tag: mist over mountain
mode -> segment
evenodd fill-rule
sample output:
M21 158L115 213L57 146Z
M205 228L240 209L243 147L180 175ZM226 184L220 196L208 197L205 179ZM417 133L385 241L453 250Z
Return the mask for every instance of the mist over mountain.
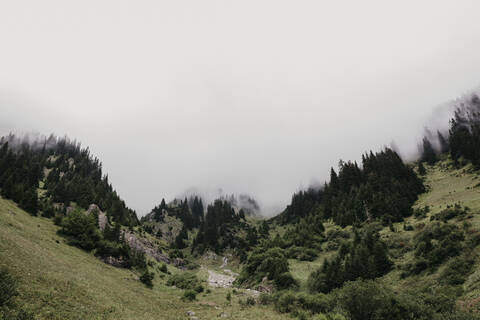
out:
M375 0L364 3L305 2L301 5L268 0L255 4L245 2L189 1L188 5L144 0L140 6L109 0L79 4L50 1L44 4L28 0L24 2L5 2L0 5L0 37L3 49L0 53L0 134L34 132L71 137L81 142L103 161L104 169L129 204L139 213L146 213L163 197L172 199L191 186L207 192L221 188L228 194L249 193L270 213L286 205L291 193L314 184L323 184L325 169L337 164L339 159L355 159L366 150L378 150L394 141L404 158L409 159L417 152L417 144L435 107L476 87L479 81L480 30L476 22L480 4L470 0L462 4L435 1L390 3Z

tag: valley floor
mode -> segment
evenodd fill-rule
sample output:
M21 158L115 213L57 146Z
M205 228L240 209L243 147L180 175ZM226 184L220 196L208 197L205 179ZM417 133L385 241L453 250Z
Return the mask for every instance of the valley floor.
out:
M166 286L158 274L155 276L153 289L149 289L138 280L138 275L129 270L116 268L105 264L92 255L65 243L65 239L56 234L58 227L49 219L31 216L18 208L13 202L0 198L0 267L7 267L13 275L20 279L20 301L40 319L189 319L185 312L193 311L198 319L214 319L223 312L227 319L287 319L288 317L275 312L272 308L263 306L243 307L238 303L239 299L245 299L247 293L232 294L232 302L227 304L226 295L231 289L217 288L208 293L199 294L196 302L184 302L180 299L184 291ZM169 272L180 272L169 266Z

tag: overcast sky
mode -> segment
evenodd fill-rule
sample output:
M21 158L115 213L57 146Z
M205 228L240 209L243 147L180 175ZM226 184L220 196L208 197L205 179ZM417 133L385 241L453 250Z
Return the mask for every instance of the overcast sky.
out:
M340 1L222 0L146 1L96 0L71 1L5 0L0 2L0 134L31 132L65 134L80 141L102 160L112 183L129 205L143 215L163 198L170 199L193 187L209 192L221 187L225 192L248 193L256 197L268 212L285 205L297 189L323 180L340 159L359 159L364 150L377 150L394 140L405 156L411 155L427 121L436 107L479 85L480 69L480 1Z

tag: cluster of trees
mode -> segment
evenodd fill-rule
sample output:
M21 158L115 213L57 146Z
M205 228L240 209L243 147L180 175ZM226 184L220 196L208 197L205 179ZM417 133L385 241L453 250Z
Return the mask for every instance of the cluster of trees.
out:
M399 155L393 150L388 148L376 154L370 153L362 156L362 168L355 162L346 162L340 161L338 175L332 167L330 177L330 182L326 183L324 187L317 190L313 189L302 191L294 195L291 203L278 218L282 224L295 222L311 213L321 214L323 218L332 218L334 222L342 226L352 225L367 220L380 218L386 223L393 221L400 221L405 217L412 214L412 205L417 199L419 194L425 191L423 183L409 166L405 165Z
M15 150L10 146L8 141L0 140L0 181L1 195L5 198L10 199L16 202L25 210L33 215L37 215L39 207L37 192L39 182L43 177L42 163L45 156L40 153L32 151L28 144L21 144Z
M342 286L347 281L352 281L358 278L367 279L374 279L383 275L390 271L392 264L388 256L388 249L384 242L380 239L378 233L372 230L367 230L362 233L355 230L355 234L353 242L349 243L343 243L339 250L338 254L332 260L326 260L322 266L311 274L309 278L309 289L313 292L320 292L327 293L334 289Z
M427 132L427 136L423 138L422 145L422 151L419 163L426 162L432 166L438 159L438 154L443 154L450 153L451 158L456 162L461 158L471 161L476 167L480 167L480 98L474 94L462 100L456 108L453 117L450 121L450 125L447 139L443 134L438 131L436 139L430 132Z
M250 232L249 228L254 228L245 223L245 217L241 210L238 214L228 201L215 200L213 204L209 205L206 212L205 217L201 222L198 233L193 242L192 251L204 252L207 248L219 253L226 248L233 248L242 249L248 247L248 241L253 245L256 244L257 233L256 229ZM239 230L246 230L248 235L244 238L239 235ZM250 237L249 241L247 240Z
M58 138L52 135L40 141L24 141L13 135L9 135L0 139L0 185L2 196L13 200L30 213L35 214L39 211L40 206L38 200L37 189L41 180L46 180L43 187L46 191L47 200L42 208L45 211L51 211L52 203L62 203L65 208L72 202L85 209L92 203L97 204L103 211L107 211L109 217L120 224L133 226L138 224L136 213L132 210L126 207L125 203L118 195L108 180L108 176L103 175L101 162L92 156L88 148L82 148L80 144L65 138Z
M187 230L191 230L198 227L202 224L204 217L204 207L203 202L201 198L197 196L188 199L186 198L182 201L175 200L173 204L167 205L163 198L160 205L156 206L152 209L153 216L152 217L153 220L159 222L164 222L164 214L167 213L171 216L178 218L184 225Z
M463 231L457 226L453 224L436 222L429 225L415 236L414 241L415 250L414 254L415 258L414 262L408 266L408 271L413 274L417 274L425 270L434 268L448 259L448 258L457 256L465 249L464 244L465 236Z
M476 167L480 166L480 99L477 95L473 95L471 98L463 102L456 110L453 118L450 122L449 139L450 154L454 161L458 161L460 157L470 160Z
M111 257L117 259L118 266L129 268L135 268L141 271L145 271L147 267L145 255L130 248L124 239L124 234L121 230L121 226L117 221L112 228L107 224L102 233L98 226L98 217L95 212L87 214L78 208L71 212L61 220L60 224L61 228L59 232L67 238L70 244L78 247L87 251L95 250L95 255L103 257Z
M260 247L254 250L250 255L239 277L236 281L239 285L255 284L261 282L265 276L269 280L273 281L278 289L285 289L297 286L298 285L296 281L289 272L289 267L287 258L281 248L275 247L266 250Z

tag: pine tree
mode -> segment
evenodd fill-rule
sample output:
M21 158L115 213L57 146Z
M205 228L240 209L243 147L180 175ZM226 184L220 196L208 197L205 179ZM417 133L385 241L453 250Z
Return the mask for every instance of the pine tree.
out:
M437 131L438 140L440 145L440 152L443 154L448 153L450 149L447 139L445 139L445 138L440 131Z
M35 188L29 188L28 190L24 192L22 199L20 203L20 207L31 214L36 216L38 212L38 199L37 192Z
M418 171L419 175L424 176L426 174L426 170L424 166L422 161L419 161L418 166Z
M431 143L427 137L423 137L423 151L422 155L421 160L426 162L430 165L432 165L436 163L437 159L436 153Z

